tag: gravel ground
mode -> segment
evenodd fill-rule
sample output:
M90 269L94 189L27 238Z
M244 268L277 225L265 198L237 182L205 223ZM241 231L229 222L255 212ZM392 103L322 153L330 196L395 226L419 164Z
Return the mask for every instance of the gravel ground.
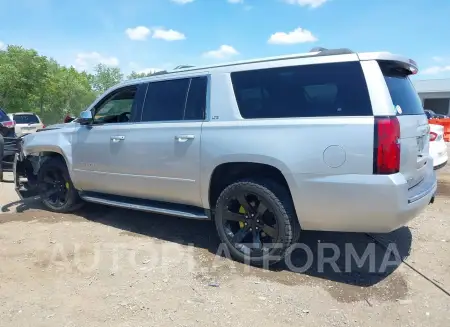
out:
M450 326L450 255L450 167L439 170L439 194L435 203L409 225L389 234L373 235L379 242L375 243L369 234L303 232L301 241L312 249L313 265L302 273L281 264L269 270L249 267L215 255L220 246L212 223L152 215L101 206L89 205L75 215L59 215L40 210L36 203L16 203L11 184L0 184L1 211L7 213L0 216L0 326L116 326L294 326ZM351 244L360 255L373 245L374 260L360 267L354 263L346 273L346 243ZM336 263L341 272L334 271L330 265L320 270L320 247L329 243L335 244L341 253ZM384 269L386 251L380 243L386 246L392 243L403 261ZM302 250L293 253L292 261L298 268L307 262L307 257Z

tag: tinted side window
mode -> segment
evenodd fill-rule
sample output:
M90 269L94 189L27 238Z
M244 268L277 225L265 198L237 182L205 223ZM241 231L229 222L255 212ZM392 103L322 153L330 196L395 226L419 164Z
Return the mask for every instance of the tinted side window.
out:
M243 118L276 118L299 117L348 116L372 116L371 104L364 76L359 62L336 63L296 66L237 72L232 73L231 77L238 106Z
M134 86L128 86L121 89L115 91L111 94L108 95L98 103L95 109L94 123L125 123L130 121L133 110L133 106L135 103L135 97L137 90L137 86L133 85Z
M191 79L185 111L184 120L204 120L205 118L206 105L207 83L207 77L196 77Z
M142 121L170 121L183 120L187 94L189 86L190 79L178 79L176 80L172 80L149 83L146 97L142 115Z

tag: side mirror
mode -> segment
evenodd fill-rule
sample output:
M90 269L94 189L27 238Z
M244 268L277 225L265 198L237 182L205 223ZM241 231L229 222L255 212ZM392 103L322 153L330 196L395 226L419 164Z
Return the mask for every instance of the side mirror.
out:
M80 113L79 121L77 121L81 124L91 124L93 122L93 118L92 113L90 110L85 110Z

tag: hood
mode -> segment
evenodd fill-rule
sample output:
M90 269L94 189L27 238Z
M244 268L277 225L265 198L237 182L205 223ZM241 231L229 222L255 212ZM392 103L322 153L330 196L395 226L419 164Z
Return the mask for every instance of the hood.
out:
M44 131L48 130L57 129L66 128L74 125L77 122L71 121L73 122L66 123L62 123L49 125L42 129L38 131Z

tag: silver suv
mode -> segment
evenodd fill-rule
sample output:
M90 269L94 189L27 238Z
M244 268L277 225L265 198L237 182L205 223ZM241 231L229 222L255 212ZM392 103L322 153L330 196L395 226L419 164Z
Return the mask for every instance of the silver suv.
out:
M64 212L75 210L85 201L132 209L196 219L214 219L219 237L236 260L257 264L280 261L292 243L297 242L302 230L361 232L389 232L407 223L433 201L437 185L432 160L429 154L429 126L420 101L408 77L417 72L417 64L408 58L388 53L355 53L347 49L314 49L309 53L247 61L200 68L189 68L138 80L127 81L110 89L82 113L77 123L59 125L25 137L16 161L16 185L20 194L39 194L44 205L50 210Z

